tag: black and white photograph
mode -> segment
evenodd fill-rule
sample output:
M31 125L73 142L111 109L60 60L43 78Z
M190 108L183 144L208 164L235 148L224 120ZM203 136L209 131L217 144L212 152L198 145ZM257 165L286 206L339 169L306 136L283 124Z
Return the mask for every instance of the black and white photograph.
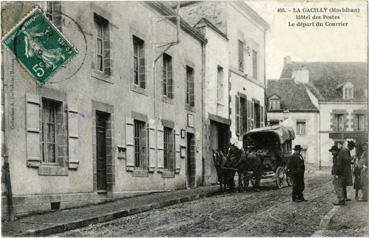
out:
M368 178L368 0L233 0L225 1L1 1L1 237L330 237L369 237Z

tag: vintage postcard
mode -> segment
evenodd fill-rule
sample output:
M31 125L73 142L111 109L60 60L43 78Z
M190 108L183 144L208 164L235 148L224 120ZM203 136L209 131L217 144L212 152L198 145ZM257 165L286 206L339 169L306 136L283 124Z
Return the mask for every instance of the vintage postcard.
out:
M368 219L368 2L364 0L237 0L231 1L1 1L1 235L5 237L20 236L141 237L236 237L369 236Z

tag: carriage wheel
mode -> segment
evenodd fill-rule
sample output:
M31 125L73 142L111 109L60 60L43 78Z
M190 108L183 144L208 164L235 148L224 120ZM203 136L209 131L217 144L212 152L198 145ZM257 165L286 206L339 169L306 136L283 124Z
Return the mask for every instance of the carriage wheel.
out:
M285 169L282 167L278 167L276 171L276 184L279 189L283 187L285 183L286 179L287 175L286 177Z

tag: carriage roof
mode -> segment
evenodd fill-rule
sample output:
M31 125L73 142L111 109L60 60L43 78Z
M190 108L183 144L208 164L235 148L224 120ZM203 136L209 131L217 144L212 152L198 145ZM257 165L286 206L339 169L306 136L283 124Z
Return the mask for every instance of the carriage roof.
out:
M280 144L284 144L287 141L295 139L295 135L294 131L291 127L279 126L272 126L270 127L256 128L245 133L242 137L243 138L246 136L252 139L256 139L261 136L273 136L278 138L280 143Z

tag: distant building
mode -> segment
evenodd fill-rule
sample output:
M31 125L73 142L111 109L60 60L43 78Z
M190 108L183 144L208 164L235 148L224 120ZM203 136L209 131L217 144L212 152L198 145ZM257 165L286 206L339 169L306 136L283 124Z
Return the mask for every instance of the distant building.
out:
M203 183L202 144L202 92L204 52L206 40L201 33L182 20L179 29L180 41L171 47L154 47L158 39L175 39L168 32L176 32L175 12L160 2L45 2L41 4L49 17L70 39L79 49L78 57L87 54L81 69L70 78L75 61L69 63L42 87L38 87L7 49L2 51L2 79L5 103L2 107L4 122L2 129L5 136L3 155L9 161L14 210L16 215L91 204L140 193L198 187ZM25 15L37 2L20 3L12 2L2 6L2 19L11 19L15 11ZM2 211L6 216L7 204L5 197L8 191L3 190ZM86 45L82 34L69 17L77 21L86 38Z
M183 2L180 9L180 15L188 22L202 32L208 41L206 48L206 62L204 96L205 123L204 138L206 147L204 151L205 161L205 183L215 183L217 178L212 159L212 150L221 150L225 151L228 147L230 136L241 142L240 135L251 129L264 126L265 114L265 33L270 27L258 14L242 1L229 2L202 1L204 2Z
M299 97L307 101L306 95L308 95L311 103L319 112L318 126L314 133L318 133L318 155L317 157L319 166L330 166L332 163L331 156L328 150L334 144L341 146L345 144L348 140L354 140L359 144L368 140L367 97L367 64L359 62L292 62L290 57L286 57L284 67L281 74L281 78L291 78L289 84L294 85L300 89L303 96ZM296 97L286 97L282 95L277 96L287 98L287 104L295 104ZM273 122L273 110L268 110L268 121ZM269 103L272 104L277 97L269 94ZM310 104L306 103L302 104L298 102L297 103L304 108ZM300 116L308 118L309 113L306 112ZM279 82L280 86L289 79L284 79ZM292 114L285 114L286 118L292 117ZM290 94L286 87L285 93ZM296 131L298 126L296 122ZM302 87L306 88L303 91ZM317 161L313 159L312 162Z

